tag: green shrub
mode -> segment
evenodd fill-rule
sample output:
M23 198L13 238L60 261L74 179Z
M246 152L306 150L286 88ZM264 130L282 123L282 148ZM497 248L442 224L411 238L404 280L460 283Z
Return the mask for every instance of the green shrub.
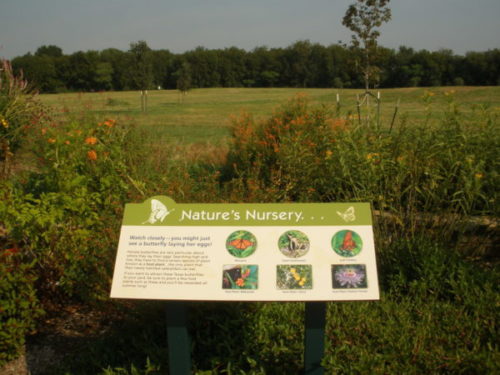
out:
M21 144L25 129L30 126L43 114L41 106L35 99L35 92L29 87L27 82L20 76L15 76L9 61L0 59L0 160L5 160L5 164L4 169L6 170L8 165L8 161Z
M25 335L34 330L36 320L41 314L34 286L35 277L32 264L24 262L23 257L22 250L14 244L4 241L0 241L0 288L0 368L8 361L15 358L25 343Z
M305 97L300 96L290 101L267 120L256 123L249 114L234 121L233 137L222 177L228 182L231 200L258 201L371 201L375 209L391 212L402 222L412 221L423 213L471 215L498 215L498 159L496 155L500 142L497 119L494 113L486 110L466 115L460 112L453 100L453 95L448 92L449 107L438 124L430 126L426 121L410 123L404 119L396 129L379 128L370 122L359 124L349 116L341 117L324 107L312 108Z

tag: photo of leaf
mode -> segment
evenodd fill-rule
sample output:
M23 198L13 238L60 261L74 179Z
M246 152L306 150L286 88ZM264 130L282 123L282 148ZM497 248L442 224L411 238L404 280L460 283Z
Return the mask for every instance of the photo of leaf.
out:
M312 265L277 265L277 288L282 290L293 289L312 289Z
M332 248L335 252L341 256L346 257L352 257L357 255L362 251L363 243L361 237L355 232L351 230L343 230L338 232L332 237L331 244Z
M257 247L257 241L255 236L250 232L243 230L239 230L230 234L226 241L226 248L230 254L238 258L244 258L252 255L255 251Z
M300 231L296 230L291 230L282 234L279 238L278 242L278 246L281 252L286 256L292 258L298 258L304 256L309 250L310 244L307 235Z
M361 288L367 288L366 266L361 264L348 265L332 265L332 284L334 289Z
M222 289L258 289L258 265L224 265L223 270L223 276Z

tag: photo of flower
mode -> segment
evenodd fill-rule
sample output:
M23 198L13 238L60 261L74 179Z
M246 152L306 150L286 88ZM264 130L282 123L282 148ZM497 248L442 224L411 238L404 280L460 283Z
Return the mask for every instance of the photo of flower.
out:
M357 264L353 265L332 265L332 283L334 289L361 288L367 288L366 266L361 264Z
M258 265L223 265L223 276L222 289L257 289L258 285Z
M312 265L277 265L277 288L282 290L293 289L312 289Z
M332 248L335 252L341 256L346 257L352 257L357 255L361 252L363 244L361 237L355 232L351 230L343 230L338 232L332 237L331 244Z

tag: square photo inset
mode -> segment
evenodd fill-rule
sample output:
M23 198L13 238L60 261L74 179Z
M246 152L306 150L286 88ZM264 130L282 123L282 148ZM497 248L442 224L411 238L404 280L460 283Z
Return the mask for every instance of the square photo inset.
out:
M277 288L282 290L301 289L312 289L312 265L277 265Z
M366 266L362 264L344 264L340 265L332 265L331 271L332 273L332 283L333 289L355 289L366 288L368 287L366 271Z
M222 275L222 289L258 289L258 265L245 265L224 265Z

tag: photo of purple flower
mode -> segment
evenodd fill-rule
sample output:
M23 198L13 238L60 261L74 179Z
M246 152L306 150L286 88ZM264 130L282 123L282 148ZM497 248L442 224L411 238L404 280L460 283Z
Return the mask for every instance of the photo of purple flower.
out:
M332 283L334 289L349 288L367 288L366 266L359 264L352 265L332 265Z

